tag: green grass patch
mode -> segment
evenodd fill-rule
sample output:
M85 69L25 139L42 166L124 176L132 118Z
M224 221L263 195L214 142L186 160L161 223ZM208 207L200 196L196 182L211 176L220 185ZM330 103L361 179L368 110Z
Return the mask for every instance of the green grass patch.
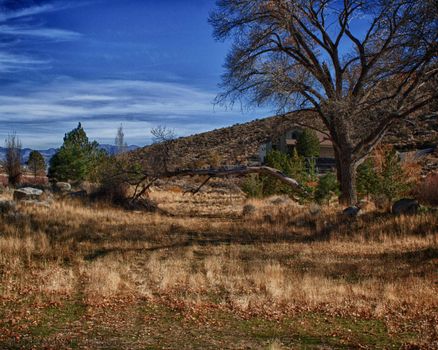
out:
M86 308L80 301L70 301L58 306L52 306L45 308L38 324L30 328L30 332L33 336L40 337L46 337L67 329L71 323L81 318L85 314Z

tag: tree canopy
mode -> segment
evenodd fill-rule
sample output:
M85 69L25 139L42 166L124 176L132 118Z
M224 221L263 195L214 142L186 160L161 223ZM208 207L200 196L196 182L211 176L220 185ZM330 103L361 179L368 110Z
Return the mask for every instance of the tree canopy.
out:
M299 136L297 140L297 148L298 154L306 158L314 158L319 157L320 153L320 142L318 137L315 131L310 129L304 129L302 133Z
M106 153L102 150L99 149L99 145L96 141L90 142L80 122L77 127L65 135L63 144L56 154L52 158L50 162L49 177L54 178L59 181L69 181L67 180L80 181L90 179L95 175L97 167L104 157Z
M266 103L276 105L279 111L288 112L297 109L311 109L319 116L324 132L328 132L333 143L336 157L338 179L341 185L342 201L353 204L357 199L356 188L356 169L379 143L389 128L396 123L414 115L438 97L438 92L432 88L438 76L438 14L435 1L411 0L218 0L216 9L210 17L215 37L220 40L232 39L233 44L226 61L222 85L223 93L217 97L219 102L230 103L241 100L250 104L261 105Z
M34 177L35 177L40 174L44 174L46 168L46 164L43 155L38 151L34 150L30 152L29 157L27 164L29 168L29 170L33 173Z

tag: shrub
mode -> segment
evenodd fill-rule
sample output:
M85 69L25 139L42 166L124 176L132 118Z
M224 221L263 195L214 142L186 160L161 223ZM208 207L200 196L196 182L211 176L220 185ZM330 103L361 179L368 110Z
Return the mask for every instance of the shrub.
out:
M331 172L320 177L317 187L315 191L315 200L320 203L328 202L334 195L338 196L340 193L339 184L336 175Z
M248 197L253 198L259 198L263 197L263 181L261 180L259 175L255 174L251 174L246 177L245 181L242 186L242 190L246 193Z
M144 176L142 172L141 164L134 159L131 159L127 153L121 154L109 157L104 161L100 163L99 167L96 169L99 188L94 195L95 198L103 200L120 205L125 205L130 197L130 192L131 184L134 185L141 183L141 180Z
M213 150L208 153L208 163L211 168L216 168L220 167L221 164L223 159L222 158L220 154L215 150Z
M266 157L266 165L281 171L281 172L287 176L295 179L301 183L305 183L307 179L306 168L303 158L299 156L296 150L290 157L289 155L276 150L275 150L268 153ZM290 195L294 193L294 191L291 187L270 176L264 175L260 177L263 183L263 194L267 196L279 194L285 194Z
M126 202L129 196L129 185L123 182L116 179L108 179L107 181L103 182L100 186L98 190L94 195L94 197L114 204L118 204L122 205Z
M296 149L291 156L276 150L273 150L266 155L266 165L281 171L284 174L289 177L293 178L303 185L305 185L310 176L307 173L304 159L297 154ZM249 175L246 179L241 189L251 197L261 197L275 195L289 195L296 194L294 190L289 186L274 178L268 175Z
M422 203L428 205L434 206L438 206L438 173L428 175L420 184L418 184L414 191L416 198Z
M242 213L243 216L246 216L254 214L256 211L256 207L254 205L250 204L246 204L243 208Z

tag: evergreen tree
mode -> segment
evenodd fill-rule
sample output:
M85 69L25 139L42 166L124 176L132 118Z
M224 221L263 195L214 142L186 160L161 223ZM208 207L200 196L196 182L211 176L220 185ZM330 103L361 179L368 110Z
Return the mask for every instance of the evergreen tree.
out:
M90 142L85 132L80 122L77 127L65 135L63 144L57 153L52 158L50 162L49 177L57 179L59 181L66 181L71 180L76 181L80 181L94 178L97 168L99 164L105 156L105 151L99 150L97 141Z
M380 175L380 191L387 199L390 203L401 196L409 190L410 186L404 170L401 165L399 157L394 149L390 149L385 151L384 156L384 161L382 169Z
M317 135L315 131L308 129L304 129L300 135L297 140L297 145L296 147L299 155L306 158L315 158L319 157L320 153L320 143Z
M412 186L411 180L409 179L395 150L391 148L384 148L375 152L373 157L368 158L365 162L358 167L357 172L357 183L359 195L364 196L370 196L374 197L383 196L386 200L389 203L409 192Z
M340 192L339 188L339 184L336 176L333 172L329 172L320 177L317 187L315 191L315 200L319 203L323 203L329 201L332 196L334 195L338 196Z
M377 173L375 167L375 165L371 157L365 160L357 169L357 187L358 193L360 197L369 197L370 195L374 195L378 193L379 189L379 181Z
M29 168L35 177L39 174L45 173L44 172L46 168L46 164L44 158L40 152L35 150L34 150L30 152L29 157L27 164Z

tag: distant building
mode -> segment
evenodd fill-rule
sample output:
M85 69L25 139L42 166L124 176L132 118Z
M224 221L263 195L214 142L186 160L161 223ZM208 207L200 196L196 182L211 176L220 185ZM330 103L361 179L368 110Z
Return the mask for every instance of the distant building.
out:
M266 156L271 150L277 150L291 155L296 147L298 139L304 129L294 128L283 133L274 139L268 140L259 146L259 160L262 165L265 162ZM320 142L320 156L317 160L317 167L322 171L329 170L335 166L335 156L333 144L329 138L323 133L316 131L316 134Z

